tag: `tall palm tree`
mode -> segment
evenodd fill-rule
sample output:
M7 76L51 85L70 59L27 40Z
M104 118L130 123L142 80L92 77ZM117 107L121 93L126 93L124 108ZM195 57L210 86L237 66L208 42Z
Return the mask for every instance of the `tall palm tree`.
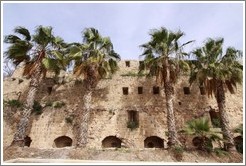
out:
M86 28L82 33L83 40L82 44L78 43L74 43L70 50L69 56L74 62L74 74L77 76L83 75L83 84L85 88L84 96L83 100L84 102L84 106L83 113L79 114L78 121L79 125L78 129L79 129L77 138L77 142L76 147L86 147L87 142L88 130L88 123L90 115L90 109L92 93L97 84L100 79L108 76L114 73L117 69L117 61L120 57L113 49L113 45L109 37L102 37L99 33L97 29L93 28Z
M234 93L236 88L237 83L242 83L243 73L243 66L237 61L242 55L241 51L235 49L231 47L227 48L226 52L223 56L223 50L222 46L224 41L224 38L214 39L209 38L205 44L202 48L198 48L193 52L197 60L193 63L190 78L190 85L196 80L200 86L204 86L209 97L215 96L218 106L221 122L221 126L223 134L223 137L225 141L225 149L230 150L234 147L233 135L230 130L229 121L226 111L226 107L225 92L228 89L230 93Z
M24 70L23 75L31 78L29 89L25 104L22 112L22 116L18 124L12 143L11 145L24 146L24 141L29 123L29 119L33 108L35 96L40 82L45 75L48 70L58 73L60 69L64 69L66 65L66 60L63 55L63 47L67 45L63 41L60 37L55 37L52 32L52 27L48 27L38 26L35 31L34 35L31 37L29 30L23 27L17 27L13 30L17 35L9 35L5 36L4 42L10 44L10 45L5 53L6 58L11 60L16 66L23 62L24 62Z
M152 76L156 76L157 81L162 81L160 82L164 85L164 89L166 97L167 116L168 132L168 143L170 147L174 145L178 145L179 143L175 123L174 111L173 107L174 85L182 69L188 70L189 68L188 64L184 60L180 59L186 54L182 52L183 46L193 41L190 41L182 45L179 44L179 39L185 34L181 31L175 32L170 31L163 27L159 29L155 29L150 32L151 40L147 43L139 46L143 48L144 63L140 67L140 73L148 69L149 73L148 75Z

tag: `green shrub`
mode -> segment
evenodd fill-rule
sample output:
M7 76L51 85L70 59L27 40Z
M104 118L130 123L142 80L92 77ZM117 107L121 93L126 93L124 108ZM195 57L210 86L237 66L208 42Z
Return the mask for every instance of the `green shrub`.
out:
M132 130L138 128L139 125L138 122L133 121L129 121L127 124L127 128L130 128Z
M40 115L42 112L42 107L39 102L35 101L34 100L33 111L36 115Z
M220 157L223 156L228 156L228 152L220 148L214 148L214 151L216 155Z
M68 123L72 124L75 117L75 115L71 114L73 115L69 115L69 116L65 118L66 123Z
M221 126L220 119L217 118L213 118L212 121L213 127L220 128L221 128Z
M23 102L22 104L19 100L12 99L14 100L11 100L5 101L8 106L13 107L19 108L23 106Z
M65 118L66 122L67 123L71 123L72 125L73 119L71 117L67 117Z
M184 149L182 146L174 146L173 148L172 146L172 151L174 156L177 161L181 161L183 157Z
M51 107L52 106L52 102L50 101L48 101L45 103L45 107Z
M60 108L64 106L66 104L64 102L60 101L56 101L52 103L52 106L55 108Z

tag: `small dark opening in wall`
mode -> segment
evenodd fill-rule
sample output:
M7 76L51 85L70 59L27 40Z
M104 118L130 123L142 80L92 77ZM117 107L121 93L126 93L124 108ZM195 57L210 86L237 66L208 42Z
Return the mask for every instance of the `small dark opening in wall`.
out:
M147 148L164 148L164 140L159 137L155 136L149 136L151 137L147 137L144 141L144 147Z
M234 138L235 146L237 151L241 153L243 153L243 146L244 148L243 143L243 137L242 136L238 136Z
M133 110L129 110L128 113L128 119L127 128L129 128L133 130L134 129L139 127L139 116L138 112Z
M153 89L153 94L159 94L159 90L160 91L158 86L154 86Z
M23 79L19 79L18 85L19 84L21 84L24 80Z
M200 88L200 93L201 95L205 95L206 94L205 87L203 86L198 87Z
M143 94L143 87L138 87L138 94Z
M143 61L139 61L139 64L140 66L144 64L144 62Z
M112 147L121 148L121 145L122 141L118 138L115 136L109 136L105 138L102 142L102 147L104 148L108 148Z
M30 137L28 136L27 136L24 138L24 142L25 146L30 147L30 145L32 141Z
M128 118L129 122L138 122L138 112L136 111L130 110L132 111L128 111Z
M183 103L179 102L177 103L180 105Z
M126 65L126 67L130 67L130 61L125 61Z
M190 88L188 87L183 87L184 94L190 94Z
M52 91L52 87L47 87L47 91L49 95L50 95Z
M128 87L124 87L122 88L123 92L124 95L128 95Z
M57 148L69 147L72 146L72 139L70 137L64 136L60 136L62 137L59 137L54 140L55 146Z

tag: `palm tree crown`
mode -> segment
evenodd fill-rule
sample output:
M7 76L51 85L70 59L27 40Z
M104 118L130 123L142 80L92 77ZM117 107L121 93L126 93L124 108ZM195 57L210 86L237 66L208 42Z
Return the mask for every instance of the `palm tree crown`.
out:
M82 44L76 43L74 43L70 49L69 57L73 60L75 60L74 73L75 75L80 76L78 75L83 75L88 84L94 87L99 79L107 76L112 73L114 73L117 69L117 62L120 58L120 57L113 49L113 45L109 37L102 37L99 33L95 28L87 28L82 32L83 38L83 42ZM93 82L88 81L93 78Z
M223 56L223 50L222 46L224 41L223 37L215 40L210 38L206 43L204 47L198 48L193 52L197 59L192 65L192 68L189 82L191 84L196 81L202 86L204 86L207 92L208 96L216 95L217 89L215 84L217 79L223 82L224 88L226 88L232 93L234 93L237 83L242 83L243 75L243 66L237 61L242 55L241 51L237 50L232 47L227 48L226 52Z
M182 36L184 36L184 33L180 31L176 32L169 31L165 28L161 26L160 30L155 29L150 32L151 40L147 43L140 46L144 50L142 56L144 56L144 62L142 66L140 66L140 72L143 72L145 69L149 69L149 76L156 76L157 80L164 81L163 78L165 78L168 76L171 82L175 83L177 79L178 75L182 69L186 72L189 68L188 64L181 58L185 55L188 55L183 51L182 47L186 45L192 42L192 41L187 42L181 45L180 45L179 41ZM170 74L169 74L163 69L167 68L170 70ZM165 60L167 60L167 63L164 63Z
M9 59L16 65L17 65L24 61L25 63L25 69L23 75L30 76L36 71L37 63L41 63L42 69L43 74L45 75L48 69L57 73L58 73L60 69L65 69L67 65L67 61L64 56L63 52L64 52L67 45L63 40L63 39L59 37L55 37L52 32L52 27L48 27L38 26L35 31L35 34L31 36L29 31L25 28L19 26L14 29L14 32L18 35L9 35L5 36L4 42L10 44L8 50L4 53L7 59Z

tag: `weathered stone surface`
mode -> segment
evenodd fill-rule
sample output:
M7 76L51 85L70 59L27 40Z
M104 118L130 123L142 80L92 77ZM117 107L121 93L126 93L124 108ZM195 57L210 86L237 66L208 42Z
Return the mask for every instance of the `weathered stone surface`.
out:
M92 95L91 113L89 127L88 147L95 148L101 148L103 140L109 136L115 136L122 140L122 147L133 148L144 148L144 141L147 137L156 136L164 140L164 147L166 147L167 140L166 131L167 133L166 111L165 94L161 86L159 94L153 94L153 86L160 86L154 78L137 77L139 61L130 61L130 67L126 67L125 61L119 61L119 71L111 77L100 81ZM59 108L54 108L54 106L46 106L41 115L32 115L31 127L29 136L32 140L30 147L46 148L50 148L54 146L54 140L61 136L65 136L69 137L73 140L72 147L76 144L76 132L77 127L75 121L78 115L82 113L84 91L81 79L75 80L75 78L69 74L63 72L59 77L57 82L52 78L47 78L42 82L35 99L44 105L44 103L62 101L66 104ZM187 120L201 116L205 116L209 117L208 108L217 109L217 104L215 98L208 98L207 95L201 95L199 87L194 84L190 90L190 94L185 95L183 91L183 87L189 87L187 77L182 76L175 86L174 108L176 120L176 125L178 130L182 128ZM14 77L18 79L13 80L9 78L5 79L3 83L3 94L4 100L19 99L24 102L30 81L21 77L21 72L16 71ZM232 128L243 122L243 97L242 86L239 86L236 94L226 94L226 102L230 124ZM3 142L4 146L9 146L13 138L14 130L18 121L12 124L8 123L8 118L4 115L3 130ZM131 130L127 126L129 119L129 111L136 111L136 115L139 123L137 128ZM128 87L128 95L123 94L122 87ZM142 94L138 94L138 87L143 87ZM49 95L48 91L48 87L53 87ZM23 82L19 83L19 78L23 78ZM17 94L21 94L20 98Z

